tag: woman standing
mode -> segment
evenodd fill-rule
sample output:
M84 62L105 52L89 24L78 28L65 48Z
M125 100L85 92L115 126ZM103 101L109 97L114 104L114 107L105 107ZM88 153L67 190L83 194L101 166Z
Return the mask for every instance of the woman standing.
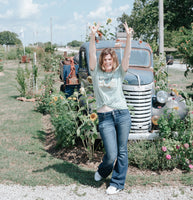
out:
M131 49L131 37L133 29L128 27L127 23L123 23L127 34L126 44L122 61L120 66L115 51L111 48L107 48L103 49L100 55L99 60L99 64L97 65L96 49L95 42L95 35L97 31L100 26L99 24L91 27L91 35L89 49L89 65L92 77L95 97L96 97L97 108L97 112L99 120L99 129L101 137L102 138L105 150L105 154L102 162L99 166L97 171L94 177L95 181L99 181L103 178L105 178L109 176L112 171L112 177L109 186L106 191L107 194L114 194L124 189L125 180L128 167L128 152L127 145L129 133L131 125L131 121L129 112L124 95L122 89L122 84L125 75L129 66L129 60Z

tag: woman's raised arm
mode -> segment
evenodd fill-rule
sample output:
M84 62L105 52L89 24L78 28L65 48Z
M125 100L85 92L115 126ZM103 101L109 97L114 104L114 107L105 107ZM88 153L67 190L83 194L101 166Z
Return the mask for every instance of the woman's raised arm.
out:
M95 25L97 26L93 25L90 27L91 31L90 37L89 52L89 66L92 71L95 69L97 62L96 52L95 37L97 31L100 26L99 24Z
M121 62L124 71L127 71L129 67L129 61L131 50L131 39L133 31L133 29L132 28L128 28L128 26L126 22L122 25L124 25L126 32L127 36L125 48L123 57L122 62L122 64Z

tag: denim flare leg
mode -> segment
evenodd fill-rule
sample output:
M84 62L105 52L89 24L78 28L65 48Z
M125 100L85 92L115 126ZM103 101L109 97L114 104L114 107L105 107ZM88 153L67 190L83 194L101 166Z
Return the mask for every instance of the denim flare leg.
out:
M104 155L102 163L99 165L98 170L99 174L104 178L108 177L112 171L112 177L110 183L110 185L115 187L119 189L124 189L125 180L128 167L128 151L127 146L128 138L131 126L131 121L130 114L128 109L124 109L122 110L114 110L110 112L100 113L98 113L99 123L99 129L101 137L102 138L105 150L105 155Z

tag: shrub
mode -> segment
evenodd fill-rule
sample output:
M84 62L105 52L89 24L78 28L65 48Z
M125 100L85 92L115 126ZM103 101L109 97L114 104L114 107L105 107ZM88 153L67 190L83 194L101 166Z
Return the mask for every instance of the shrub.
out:
M46 72L53 71L51 72L55 72L57 71L59 66L60 60L58 57L51 54L46 54L43 61L42 62L42 66Z
M4 51L0 46L0 72L4 71L3 70L3 65L4 55Z
M55 133L57 141L57 145L63 147L71 147L75 145L76 138L80 138L89 158L92 159L94 154L95 148L95 142L98 136L97 129L98 120L96 112L92 108L92 113L90 114L91 109L90 108L90 104L95 102L95 99L89 99L86 94L82 95L81 101L84 101L84 104L80 105L79 96L81 95L77 92L74 92L74 94L66 99L65 97L57 94L54 94L50 103L51 105L51 117L52 123L55 128Z
M63 95L53 94L52 93L50 102L51 106L50 109L51 117L51 121L53 125L55 130L55 134L57 142L57 147L71 147L75 145L75 140L77 136L76 135L76 131L78 127L78 125L76 117L76 113L74 109L72 109L73 105L69 106L69 102L68 101Z
M158 121L159 129L159 137L153 141L144 141L130 142L128 146L128 155L129 163L141 169L162 170L171 170L175 168L179 168L184 170L189 171L193 169L193 112L192 101L187 101L187 105L189 108L189 112L185 119L180 119L174 110L169 112L165 112L165 114L160 117Z
M181 40L180 40L178 45L177 47L179 52L181 53L184 60L188 65L187 69L185 73L185 75L186 77L189 72L193 72L193 52L192 54L193 48L193 40L192 36L193 32L193 21L190 26L190 29L184 28L186 27L181 27L179 31L180 31L181 35L180 35Z
M20 92L20 96L30 98L36 96L36 93L38 87L37 84L38 70L37 66L34 65L31 70L29 69L27 63L24 70L22 67L18 67L16 77L17 82L19 86L17 86L18 91ZM36 88L36 91L35 90Z
M6 54L7 59L10 60L15 60L19 58L17 52L16 48L11 48Z
M193 113L191 110L188 114L187 117L183 120L179 118L177 114L174 111L169 114L169 116L166 112L165 115L161 116L158 122L158 123L160 130L161 145L165 147L166 147L166 151L163 152L162 158L164 157L169 160L166 162L174 167L178 167L187 171L191 170L191 166L193 165L193 131L192 127L193 117ZM170 164L175 162L175 165ZM166 156L168 155L172 156L170 157Z
M26 78L24 69L20 67L18 67L16 77L16 79L19 85L19 87L17 87L18 91L20 92L20 96L25 97L27 92L27 89Z
M151 141L137 141L135 142L130 142L128 146L128 156L129 164L137 167L141 169L147 169L158 170L160 165L159 162L159 153L157 150L157 144Z
M50 109L51 95L53 91L54 93L53 84L53 75L46 75L43 80L41 85L42 91L41 95L38 99L37 103L35 107L35 111L36 110L41 113L44 114L48 114L50 113Z
M37 104L36 109L37 110L43 113L50 113L51 117L51 121L54 127L54 132L56 137L57 143L57 147L63 148L66 147L72 147L75 145L78 138L81 139L83 145L88 155L89 159L92 159L95 151L100 146L100 142L96 148L95 146L95 142L98 136L97 130L98 120L95 108L95 99L87 96L86 91L82 94L75 91L74 94L66 99L63 93L51 93L51 91L47 91L44 95L41 96Z

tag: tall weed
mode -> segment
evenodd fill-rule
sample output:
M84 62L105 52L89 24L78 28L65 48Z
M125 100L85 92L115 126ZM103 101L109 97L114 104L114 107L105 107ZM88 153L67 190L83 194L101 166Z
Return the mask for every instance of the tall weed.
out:
M17 86L18 91L20 92L20 96L23 97L25 97L27 92L27 86L25 72L23 68L22 67L18 67L16 76L17 84L18 82L19 86Z

